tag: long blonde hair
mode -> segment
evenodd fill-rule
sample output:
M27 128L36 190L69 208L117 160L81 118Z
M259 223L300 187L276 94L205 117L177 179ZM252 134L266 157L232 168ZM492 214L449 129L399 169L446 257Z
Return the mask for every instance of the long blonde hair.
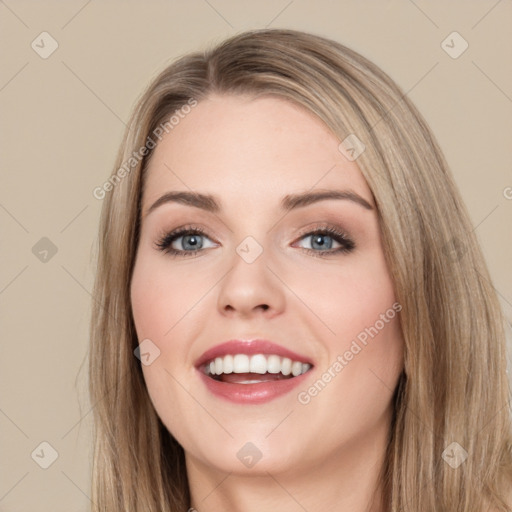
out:
M204 52L191 53L175 61L156 77L138 101L126 130L109 183L94 194L103 201L92 317L89 373L91 401L95 418L92 500L94 512L186 512L190 501L183 449L164 427L151 404L138 359L133 355L138 343L131 312L130 283L138 243L140 207L146 169L158 134L172 130L172 114L215 93L273 95L301 105L326 123L341 142L353 133L367 147L356 161L373 194L378 211L386 259L394 281L397 302L402 305L401 324L405 342L404 369L394 396L395 413L390 430L386 461L381 473L384 492L383 510L387 512L410 511L439 511L480 512L487 506L496 511L507 511L506 498L512 484L512 425L509 405L510 391L506 373L506 348L503 315L468 215L440 149L427 124L401 89L377 66L343 45L318 36L294 30L268 29L241 33ZM466 453L468 458L457 467L449 459Z

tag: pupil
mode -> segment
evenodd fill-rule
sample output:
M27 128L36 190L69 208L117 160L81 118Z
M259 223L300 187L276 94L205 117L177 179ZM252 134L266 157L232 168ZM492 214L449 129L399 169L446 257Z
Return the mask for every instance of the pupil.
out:
M185 237L185 240L189 240L185 243L185 245L189 244L192 248L196 248L199 244L197 235L187 235L189 236Z
M313 239L313 244L315 244L315 243L321 247L325 247L330 248L330 244L327 244L323 241L322 240L327 237L327 238L331 238L329 236L325 235L316 235Z

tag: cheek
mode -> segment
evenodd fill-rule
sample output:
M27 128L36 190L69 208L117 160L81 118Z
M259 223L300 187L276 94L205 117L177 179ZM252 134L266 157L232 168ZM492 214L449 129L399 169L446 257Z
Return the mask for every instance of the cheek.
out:
M137 333L140 340L147 338L163 341L168 338L169 332L190 309L193 304L198 300L198 290L193 286L187 286L188 278L186 273L181 272L178 276L175 270L144 257L135 264L131 285L131 296L132 310Z
M397 379L403 367L403 341L399 317L400 305L396 302L392 280L383 257L380 253L355 261L352 265L309 282L304 295L318 316L331 333L323 336L327 357L322 359L322 366L319 371L333 374L331 392L341 393L346 401L354 405L353 414L358 415L358 404L363 408L365 403L368 415L376 403L384 403L389 399L390 389L394 389ZM350 388L353 401L344 395ZM333 394L330 399L335 400L337 395ZM332 377L327 375L326 380Z
M180 330L186 323L186 315L193 300L193 293L185 286L181 286L183 277L164 269L155 261L142 255L135 265L130 288L133 317L139 343L149 338L156 346L159 354L149 365L141 364L144 379L150 399L157 413L171 434L183 437L183 433L179 430L180 422L172 412L177 410L184 411L190 404L190 398L179 384L188 381L187 369L183 362L188 356L187 338L183 336ZM179 323L185 317L185 322Z
M142 253L136 263L131 281L130 290L133 318L139 343L149 338L156 346L159 354L150 365L141 366L151 397L169 404L174 399L170 389L180 389L174 377L181 383L189 377L188 372L192 372L190 346L190 340L196 337L196 332L207 301L201 300L209 286L207 280L200 281L188 271L174 269L166 262L161 262L152 256Z
M330 345L330 361L341 361L343 367L332 389L332 401L337 397L343 397L344 413L359 419L360 424L372 423L386 411L403 367L403 340L400 323L400 305L395 299L392 280L383 266L375 265L372 271L360 275L360 286L353 286L349 295L344 296L344 306L333 319L337 335L335 342Z
M393 305L395 301L393 283L382 255L371 255L372 257L353 259L350 263L330 272L302 278L304 285L301 295L304 301L332 333L333 346L339 349L359 335L364 340L366 329L376 326L379 331L396 331L391 322L397 315Z

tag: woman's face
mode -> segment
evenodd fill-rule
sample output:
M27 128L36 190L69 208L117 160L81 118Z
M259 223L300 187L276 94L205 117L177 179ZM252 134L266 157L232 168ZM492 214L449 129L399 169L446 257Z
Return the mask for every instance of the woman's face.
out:
M235 473L296 472L339 461L339 456L372 458L378 443L386 439L392 410L391 401L402 367L403 346L392 281L384 258L375 203L355 160L339 150L340 141L315 117L283 99L236 96L213 96L191 109L157 145L150 163L142 201L141 234L131 286L133 314L142 354L142 367L150 398L161 420L186 451L188 465ZM155 201L169 193L184 192L180 200ZM166 235L183 227L191 232L164 239ZM339 197L316 196L300 198L302 194L336 193ZM193 193L209 197L191 200Z

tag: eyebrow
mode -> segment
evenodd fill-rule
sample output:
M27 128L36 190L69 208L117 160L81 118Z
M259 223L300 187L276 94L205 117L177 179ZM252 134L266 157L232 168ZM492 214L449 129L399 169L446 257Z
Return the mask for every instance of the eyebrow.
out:
M288 211L303 207L325 200L347 200L359 205L368 210L374 210L373 206L365 199L356 193L350 190L321 190L319 191L285 195L281 201L281 210ZM166 193L159 198L150 206L145 215L146 216L159 207L164 204L172 202L194 207L213 213L217 213L221 211L221 207L219 202L215 196L196 192L184 191L172 191Z

